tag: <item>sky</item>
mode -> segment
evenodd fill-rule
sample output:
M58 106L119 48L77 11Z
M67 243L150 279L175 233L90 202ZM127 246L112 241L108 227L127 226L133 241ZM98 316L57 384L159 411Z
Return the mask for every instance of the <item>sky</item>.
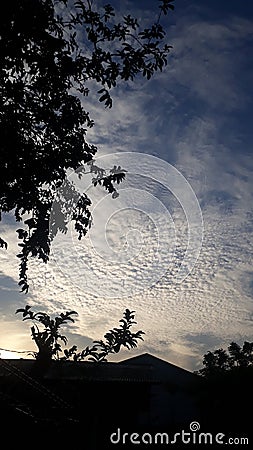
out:
M95 125L88 133L88 140L98 146L97 164L106 168L119 164L127 170L126 181L119 186L119 198L113 199L102 190L93 187L89 176L79 180L75 173L69 173L69 179L74 181L78 190L87 192L92 199L94 223L88 236L80 242L70 223L68 234L55 237L49 264L44 264L32 259L29 267L30 289L28 294L19 293L16 224L11 215L6 215L0 224L0 235L9 242L8 250L1 250L0 289L0 348L15 351L36 350L29 334L29 324L15 314L16 309L29 304L38 309L54 314L74 308L78 313L77 322L66 329L70 344L83 348L95 339L101 339L106 331L117 325L125 309L136 310L136 328L145 331L144 341L134 350L120 352L111 362L147 352L190 370L200 369L204 353L210 350L225 348L233 341L240 343L253 340L253 270L252 265L253 233L253 126L253 101L252 90L253 68L253 4L251 0L236 1L220 0L175 0L175 11L170 13L165 22L169 44L173 46L166 69L147 82L140 77L133 83L120 84L113 94L113 109L105 110L92 95L86 102ZM117 4L119 13L131 12L144 26L154 19L155 1L119 0ZM25 357L25 354L0 350L1 357Z

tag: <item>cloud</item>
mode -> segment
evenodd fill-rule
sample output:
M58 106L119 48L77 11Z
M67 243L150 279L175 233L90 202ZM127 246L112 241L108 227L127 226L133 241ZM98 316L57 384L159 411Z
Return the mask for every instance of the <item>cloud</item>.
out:
M252 68L244 51L250 40L250 20L232 16L221 23L205 18L205 13L192 8L191 15L178 15L176 26L171 29L173 48L167 71L144 85L141 79L133 85L121 86L114 92L114 107L109 112L91 102L86 104L96 124L87 137L99 146L99 155L130 151L155 155L174 165L190 183L200 203L204 221L204 238L201 252L192 272L181 284L176 283L174 278L187 244L187 219L178 200L162 185L151 177L128 177L123 187L126 191L114 202L99 189L89 188L96 210L94 227L87 238L79 242L71 229L67 236L58 236L48 265L34 260L30 264L31 289L28 297L18 293L14 286L18 274L17 245L15 234L16 223L2 222L4 236L8 238L10 245L7 252L1 250L2 274L1 304L5 314L1 324L2 342L8 341L10 345L28 345L28 340L19 341L20 332L25 339L25 331L10 318L12 306L30 301L39 308L45 308L52 313L72 308L78 310L79 316L69 335L74 342L89 341L102 337L107 330L116 325L126 307L136 310L137 328L145 331L145 341L131 355L147 351L190 369L199 367L204 352L217 346L225 346L232 340L252 340L252 259L253 241L252 178L253 172L251 122L238 122L250 112L251 97L247 92ZM106 260L104 233L106 222L108 245L116 251ZM122 296L124 284L131 288L128 296ZM134 199L138 201L139 211L131 209ZM157 235L162 244L156 253ZM116 358L129 357L129 352L124 352ZM114 286L115 298L107 294ZM152 277L157 274L158 267L159 276L152 285ZM163 215L161 202L167 211ZM175 241L173 231L172 223L176 231ZM165 229L170 231L165 239ZM139 194L133 193L137 186Z
M173 51L169 66L168 76L176 90L183 87L188 102L192 102L203 110L203 106L228 111L241 109L248 101L248 97L244 91L242 80L248 76L240 71L245 63L245 55L243 51L244 42L250 39L252 24L250 20L235 17L221 23L217 21L201 20L197 16L190 18L183 15L177 20L172 41ZM202 106L200 102L204 102Z
M29 350L34 351L34 345L29 338L29 332L27 329L27 324L21 321L19 317L15 315L16 310L21 307L24 307L24 300L23 296L19 291L17 284L17 280L10 276L6 276L2 271L0 274L0 310L1 314L0 325L1 332L0 333L0 348L2 349L19 350L17 351ZM1 357L15 358L20 357L26 357L28 354L23 354L7 352L0 350ZM32 296L30 294L25 298L27 303L31 300Z

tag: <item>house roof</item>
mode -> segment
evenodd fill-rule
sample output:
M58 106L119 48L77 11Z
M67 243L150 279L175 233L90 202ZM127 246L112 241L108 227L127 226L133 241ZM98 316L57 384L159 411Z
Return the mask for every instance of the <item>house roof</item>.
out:
M126 360L122 361L121 360L121 364L125 364L133 366L135 365L141 367L151 367L157 378L162 382L166 382L175 384L179 385L183 384L184 385L195 381L198 379L197 375L187 370L148 353L145 353L140 355L132 357Z
M155 375L153 370L150 366L147 371L145 366L127 365L119 363L112 363L108 362L99 364L99 363L86 362L82 361L77 363L70 361L65 361L64 364L52 364L44 377L50 379L72 379L70 380L78 379L86 381L104 381L111 382L109 381L138 382L155 382Z
M153 382L157 381L153 368L128 364L114 363L110 362L104 363L96 363L84 361L80 361L76 362L72 361L58 361L52 360L49 366L42 377L47 380L77 380L89 382L108 382L112 381L117 382ZM0 379L7 376L18 379L22 379L22 373L23 375L23 381L29 383L29 378L26 376L31 374L36 362L35 360L24 359L14 360L0 360Z
M146 353L118 362L96 363L84 361L75 362L73 361L52 361L45 373L43 378L50 380L67 380L100 381L106 382L115 381L126 382L169 383L175 385L184 386L196 380L196 375L182 368L161 359L150 354ZM0 366L0 377L6 375L6 371L16 378L21 377L22 373L30 375L36 361L27 359L12 360L0 360L3 362Z

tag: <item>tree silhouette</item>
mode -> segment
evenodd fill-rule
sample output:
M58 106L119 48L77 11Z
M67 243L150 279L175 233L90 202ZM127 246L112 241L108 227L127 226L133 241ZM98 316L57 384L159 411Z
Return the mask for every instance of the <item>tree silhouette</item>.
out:
M231 435L232 430L239 435L249 437L251 428L251 416L248 412L252 403L253 348L253 342L245 341L242 346L235 342L231 342L226 350L221 348L212 352L210 351L205 354L203 360L204 367L196 372L200 376L201 382L198 397L199 405L202 412L201 424L216 432L222 427L223 432Z
M34 323L31 329L31 336L38 348L38 352L34 352L35 357L42 365L46 365L53 359L72 359L75 361L82 360L86 358L91 361L98 362L106 362L109 354L118 353L122 346L130 350L138 345L138 340L143 340L143 331L138 331L132 334L131 327L138 322L134 322L135 311L125 310L123 317L119 322L120 326L112 329L104 335L105 340L94 341L91 347L87 346L84 350L79 351L75 345L68 349L64 349L64 356L60 356L62 349L61 341L67 345L67 337L60 333L60 328L70 322L74 323L73 315L77 315L76 311L67 311L52 319L46 312L33 312L31 306L27 305L23 308L17 309L16 313L22 313L23 320L30 320Z
M99 101L110 109L112 105L111 89L121 82L133 80L139 73L149 80L156 71L164 69L171 46L164 42L166 33L160 23L161 15L174 8L171 0L159 0L160 12L155 23L148 28L141 29L137 20L128 13L119 23L115 18L115 11L109 4L98 10L95 3L90 0L13 0L6 3L0 18L0 134L1 138L0 151L0 215L13 211L17 222L23 222L23 226L17 230L21 250L18 256L20 260L19 284L22 292L27 292L29 287L27 275L28 257L36 257L47 263L50 252L50 245L55 234L59 231L65 232L67 226L66 209L70 210L79 239L85 235L91 224L90 199L86 194L78 195L78 200L70 205L61 199L63 192L74 190L74 186L67 179L68 169L76 170L83 165L87 165L87 171L92 173L94 185L100 184L115 198L117 194L115 185L124 179L126 173L119 167L115 167L108 173L94 165L94 156L98 149L86 139L87 129L95 125L84 105L92 87ZM54 202L59 206L58 223L54 223L50 234L49 223L51 209ZM7 248L7 243L0 237L0 247ZM86 169L82 168L78 173L80 177Z
M40 312L34 313L29 305L27 305L23 308L17 309L16 313L22 313L23 317L23 320L32 320L33 324L31 328L31 336L38 348L38 352L35 352L36 359L46 362L54 357L59 358L59 354L62 350L59 341L60 339L66 346L67 342L67 339L65 335L60 334L59 329L69 321L74 322L74 320L71 316L78 314L74 311L62 313L54 318L51 318L48 314L44 312ZM43 327L42 331L37 324L41 324Z
M123 314L123 318L119 321L120 325L118 328L116 327L111 330L104 335L105 340L94 341L92 347L87 347L79 353L76 348L78 347L74 346L69 350L65 349L64 352L66 359L73 357L74 361L82 360L88 357L88 361L89 360L96 362L106 362L109 354L113 354L119 352L122 346L129 350L133 348L137 347L139 339L143 340L142 336L144 332L140 330L134 333L130 330L133 325L138 323L134 321L135 314L134 316L135 311L131 311L127 308Z
M209 351L204 355L203 362L204 367L196 372L200 375L204 377L208 377L217 376L226 372L241 368L253 367L253 341L252 343L245 341L242 347L238 344L234 342L231 342L227 350L222 349L218 349L213 352Z

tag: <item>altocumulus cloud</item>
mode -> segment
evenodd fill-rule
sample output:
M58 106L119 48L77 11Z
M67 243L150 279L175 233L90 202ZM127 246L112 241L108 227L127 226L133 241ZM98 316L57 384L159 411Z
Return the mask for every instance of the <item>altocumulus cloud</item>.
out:
M52 257L47 266L33 260L30 271L32 282L29 297L23 298L51 311L73 308L79 312L79 319L72 331L79 343L79 335L85 336L85 340L99 337L120 318L125 307L136 310L137 325L146 332L145 341L136 352L149 351L182 366L195 369L206 350L226 345L232 340L252 340L252 240L253 222L252 199L252 96L248 94L253 70L246 51L252 43L252 20L232 11L227 14L213 11L212 4L200 2L177 10L174 16L175 25L169 28L169 40L174 46L167 71L145 85L140 80L136 85L121 86L115 91L113 111L103 111L96 106L90 105L96 125L89 135L89 140L96 143L105 155L115 152L140 152L154 155L175 166L190 183L199 200L204 222L204 236L200 255L190 275L180 283L176 283L175 277L187 247L187 220L180 204L171 193L152 179L129 179L122 189L140 187L144 193L139 202L139 210L131 208L131 195L122 195L114 201L91 189L95 206L106 200L105 211L97 209L91 236L79 243L70 229L70 234L55 242ZM13 279L17 277L16 244L11 238L12 224L5 225L5 232L11 245L8 254L2 252L2 273L11 290L1 289L2 304L12 296ZM104 230L107 225L107 243L115 252L109 261L102 255L105 248ZM8 308L2 321L7 334L6 323L13 323ZM116 205L117 214L105 215L111 210L110 201ZM160 274L154 283L152 268ZM128 288L129 296L121 295ZM115 297L110 296L113 285ZM12 331L15 337L16 329L13 324ZM12 298L21 299L17 293ZM126 258L127 251L133 258ZM148 9L143 20L148 17Z

